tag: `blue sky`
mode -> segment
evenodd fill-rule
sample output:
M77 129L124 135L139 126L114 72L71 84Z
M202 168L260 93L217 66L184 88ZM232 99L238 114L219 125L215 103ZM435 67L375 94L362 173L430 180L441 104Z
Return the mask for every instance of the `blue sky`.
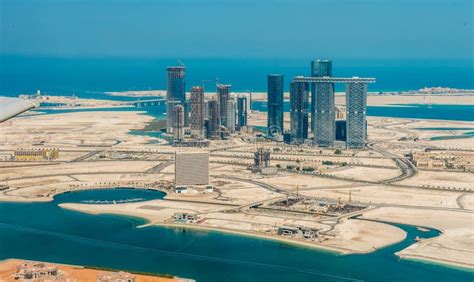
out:
M438 0L378 0L262 0L258 1L238 0L17 0L0 0L0 54L73 57L204 57L233 57L240 58L263 57L296 57L389 58L453 58L468 59L473 57L473 0L442 1Z

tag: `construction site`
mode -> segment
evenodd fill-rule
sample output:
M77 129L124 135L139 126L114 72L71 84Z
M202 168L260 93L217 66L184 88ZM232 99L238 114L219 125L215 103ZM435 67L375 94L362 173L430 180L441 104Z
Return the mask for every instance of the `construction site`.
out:
M370 117L368 121L368 147L363 149L321 148L309 145L291 145L265 139L253 131L233 133L225 140L212 140L208 147L199 148L202 154L197 157L190 155L197 150L191 147L176 147L150 135L129 133L143 128L154 118L137 111L81 111L76 112L19 117L0 124L1 131L9 133L0 139L0 153L11 156L20 148L35 148L32 152L28 151L26 159L5 158L0 161L0 201L51 201L55 195L70 191L122 187L157 190L167 194L163 199L148 201L127 201L111 203L63 203L62 208L96 214L116 214L143 218L156 225L216 230L278 240L288 243L329 250L340 253L366 253L398 242L406 236L402 230L392 225L379 222L384 221L424 226L443 230L442 235L427 242L413 242L417 247L401 251L399 256L421 257L450 264L474 267L472 229L466 227L472 223L472 211L474 204L472 173L467 169L472 162L472 144L463 139L430 140L430 136L440 135L439 131L418 131L418 127L467 127L466 122L449 121L443 122ZM432 158L460 164L440 167L422 167L422 160ZM248 124L257 126L263 123L265 116L259 112L250 112Z

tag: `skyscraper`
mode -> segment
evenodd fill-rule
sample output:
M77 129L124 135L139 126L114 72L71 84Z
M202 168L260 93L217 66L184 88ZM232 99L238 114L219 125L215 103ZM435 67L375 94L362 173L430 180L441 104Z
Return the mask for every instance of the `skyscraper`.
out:
M225 126L226 125L227 111L227 102L229 99L230 92L231 88L231 84L217 84L217 98L220 114L220 124Z
M311 62L311 77L319 77L332 76L332 62L328 60L316 60ZM316 91L315 83L311 83L312 88L311 93L311 131L315 132L315 122L317 119L315 116L317 104L316 99L316 95L315 91Z
M319 77L332 76L332 61L328 60L316 60L311 62L311 77Z
M174 125L173 114L174 107L179 104L184 104L186 98L185 95L185 66L172 66L167 68L167 89L166 98L167 106L166 110L167 116L167 131L171 132Z
M311 127L314 134L313 142L317 145L326 147L329 146L333 146L335 138L335 107L334 84L330 82L319 82L315 83L312 83L311 106ZM332 62L328 60L317 60L311 62L311 77L328 77L332 76Z
M189 117L191 108L191 104L189 100L185 99L183 103L182 102L184 109L184 125L185 127L189 127Z
M226 122L225 126L230 132L234 132L235 131L236 119L236 104L234 99L229 99L227 103L227 107Z
M194 138L199 140L204 138L204 127L205 113L204 90L201 86L195 86L191 88L190 99L191 106L190 117L190 126L192 134Z
M366 119L367 97L367 83L354 82L352 83L347 83L346 87L346 146L349 148L363 148L365 145L367 136L366 135Z
M237 100L237 121L236 119L237 126L237 130L239 130L242 128L247 126L247 106L248 106L246 97L238 97Z
M322 146L334 145L335 133L335 128L334 99L332 83L346 83L346 110L339 106L339 118L346 118L346 123L345 138L344 137L344 131L340 129L342 123L338 123L338 139L342 139L346 139L346 147L351 148L361 148L365 147L367 136L366 109L367 107L367 84L375 82L375 78L366 78L354 77L350 78L336 77L306 77L298 76L293 78L291 93L292 105L292 122L292 136L298 134L293 128L299 129L299 124L297 116L298 108L295 104L298 100L299 96L298 92L302 91L296 86L300 83L316 83L316 105L317 111L315 129L316 127L315 138L315 143ZM331 115L323 115L327 113L321 110L321 117L318 111L320 106L324 109L332 109ZM320 93L328 93L331 95L321 95L324 99L332 96L332 99L319 100L319 89L322 89ZM332 143L323 143L328 140L332 140ZM334 130L327 130L333 126ZM328 135L322 134L327 132ZM325 121L323 117L327 118ZM325 105L333 104L329 106ZM328 139L323 138L328 137Z
M334 84L329 82L318 82L313 84L313 93L315 97L313 100L313 104L315 101L315 112L312 113L312 118L315 119L314 127L313 131L314 133L314 137L313 141L316 145L325 147L332 146L334 142L335 138L335 107Z
M268 116L267 120L268 132L268 137L274 137L283 133L284 129L284 79L283 75L279 74L271 74L267 76L267 81L268 85L267 89L268 109Z
M176 141L180 141L184 139L184 107L185 106L177 104L179 105L175 105L173 113L173 122L174 120L173 132L174 140Z
M290 130L292 143L298 144L302 144L308 137L308 122L309 92L309 82L292 82L290 85L290 120L291 126Z
M206 134L208 139L220 139L220 115L219 108L217 100L209 100L207 103L208 118Z

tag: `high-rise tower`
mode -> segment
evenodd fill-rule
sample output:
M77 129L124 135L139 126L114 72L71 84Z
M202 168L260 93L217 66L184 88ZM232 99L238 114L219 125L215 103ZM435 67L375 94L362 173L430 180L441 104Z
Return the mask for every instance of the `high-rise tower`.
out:
M230 94L231 86L230 84L217 84L217 99L219 108L220 116L220 124L225 126L226 125L227 111L227 103L229 99Z
M225 125L227 129L231 132L233 132L235 131L236 121L236 103L234 99L229 99L227 103L227 112L226 123Z
M308 122L309 92L309 82L292 82L290 85L290 120L291 126L290 130L292 143L298 144L302 144L308 137Z
M376 78L366 78L354 77L350 78L338 77L306 77L298 76L293 78L291 97L298 97L298 87L294 87L299 83L316 83L316 94L318 94L319 87L325 89L320 85L326 85L336 83L346 83L346 110L340 108L338 113L339 117L338 128L338 141L346 141L347 148L361 148L365 147L367 140L367 124L366 119L367 97L367 91L368 83L374 83ZM318 116L316 116L316 132L315 143L322 146L325 139L323 134L319 134ZM298 119L293 117L293 113L295 106L292 105L292 130L299 127L293 125ZM321 123L332 126L336 118L333 113L329 123ZM341 129L342 123L344 116L346 117L345 126L345 130ZM333 137L336 132L327 130L329 136ZM325 101L334 104L334 100ZM316 106L321 103L317 100ZM332 91L320 91L323 93ZM327 129L323 127L321 132ZM316 95L317 99L320 96Z
M268 137L275 137L283 133L284 129L284 79L283 75L279 74L271 74L267 76L268 89L267 87L268 111L268 117L267 121L268 131Z
M335 139L335 107L334 84L330 82L318 82L312 83L311 106L311 126L314 136L313 142L319 146L332 146ZM328 60L317 60L311 62L311 77L332 77L332 62Z
M204 131L205 109L204 91L203 87L198 86L194 86L191 90L190 97L191 108L190 115L190 122L189 122L192 134L194 138L199 140L204 138Z
M366 119L367 97L367 83L352 82L354 83L347 83L346 87L346 146L349 148L364 148L367 138L366 133Z
M238 97L237 100L237 121L236 119L237 126L237 130L239 130L242 128L247 126L247 105L248 107L247 101L247 97Z
M207 132L206 134L208 139L220 139L220 115L219 108L217 100L209 100L207 103L207 110L208 114L207 121Z
M174 107L173 112L173 122L174 120L173 132L174 140L176 141L180 141L184 139L184 106L179 104Z
M184 104L186 98L185 95L185 66L172 66L167 68L167 86L166 101L167 105L166 109L167 117L167 131L171 132L174 125L173 112L175 106L179 104Z

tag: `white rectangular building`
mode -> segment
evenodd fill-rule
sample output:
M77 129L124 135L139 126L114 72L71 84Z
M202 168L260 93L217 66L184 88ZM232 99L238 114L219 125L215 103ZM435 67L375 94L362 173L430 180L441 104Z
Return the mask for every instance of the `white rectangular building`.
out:
M209 152L175 152L175 185L205 185L209 184Z

